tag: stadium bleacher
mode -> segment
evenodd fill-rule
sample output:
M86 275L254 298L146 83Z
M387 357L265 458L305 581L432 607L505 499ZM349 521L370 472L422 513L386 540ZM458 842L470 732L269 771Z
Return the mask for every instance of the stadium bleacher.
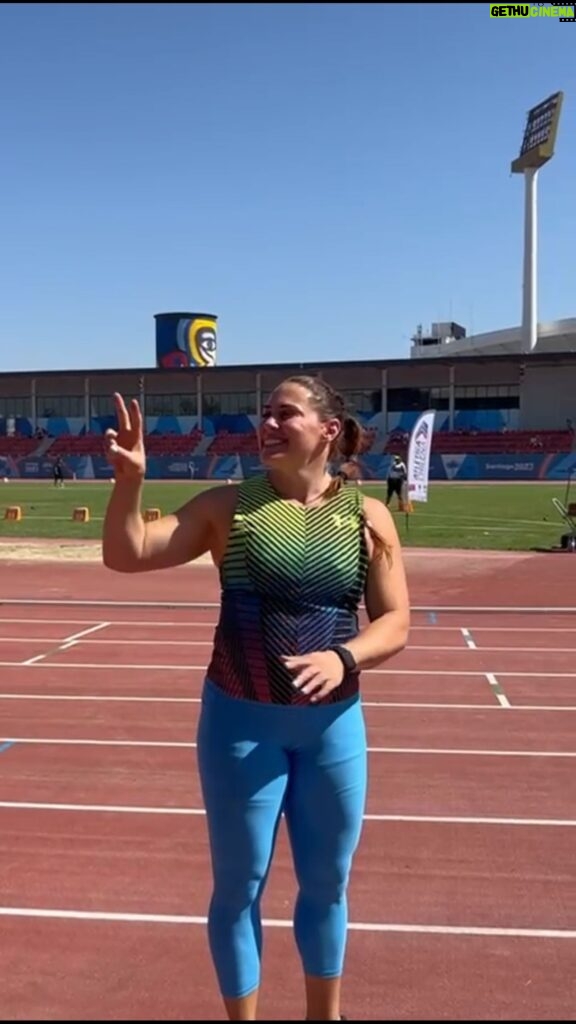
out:
M182 433L177 418L173 418L178 430L159 432L157 418L147 418L146 449L149 454L167 456L192 456L197 454L213 456L256 455L258 451L256 428L252 417L230 417L235 422L228 427L225 416L204 418L202 430L196 425L188 432ZM440 453L495 454L502 453L571 452L574 434L569 430L528 431L503 428L499 430L484 430L473 427L463 427L450 431L442 424L433 434L432 451ZM102 455L104 451L104 432L109 423L92 420L90 432L74 432L66 419L58 420L59 431L54 436L42 423L35 435L29 420L17 420L14 436L6 436L5 422L0 419L0 454L19 459L38 454L38 448L44 458L89 455ZM403 423L384 434L369 422L364 423L365 433L364 453L380 455L406 451L410 432Z

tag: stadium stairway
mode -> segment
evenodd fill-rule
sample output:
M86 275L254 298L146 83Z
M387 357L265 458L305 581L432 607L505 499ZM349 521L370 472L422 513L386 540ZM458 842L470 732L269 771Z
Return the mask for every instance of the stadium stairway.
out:
M204 435L201 439L195 446L193 452L195 456L205 455L210 445L214 439L214 435Z
M54 443L56 439L53 437L47 436L43 437L40 443L37 448L33 451L32 456L35 458L42 458L47 452Z

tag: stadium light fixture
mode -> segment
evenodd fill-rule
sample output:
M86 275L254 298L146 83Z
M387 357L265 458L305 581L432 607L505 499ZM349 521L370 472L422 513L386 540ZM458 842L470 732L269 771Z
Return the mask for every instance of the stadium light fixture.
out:
M557 92L531 109L528 113L520 154L512 161L511 168L512 173L523 173L525 182L524 247L523 280L522 333L522 349L526 352L532 352L537 342L537 188L538 170L553 157L564 92Z

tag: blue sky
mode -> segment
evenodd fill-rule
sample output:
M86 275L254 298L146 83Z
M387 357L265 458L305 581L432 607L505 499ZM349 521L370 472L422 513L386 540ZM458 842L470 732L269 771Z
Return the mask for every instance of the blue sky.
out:
M290 360L406 358L415 326L452 317L476 333L521 322L523 182L508 169L519 148L527 109L560 88L566 92L555 159L541 171L539 193L539 319L576 316L574 277L576 134L576 26L541 17L527 21L490 19L488 4L46 4L0 5L0 70L3 203L0 230L0 371L155 365L154 313L173 310L214 312L219 316L219 365Z

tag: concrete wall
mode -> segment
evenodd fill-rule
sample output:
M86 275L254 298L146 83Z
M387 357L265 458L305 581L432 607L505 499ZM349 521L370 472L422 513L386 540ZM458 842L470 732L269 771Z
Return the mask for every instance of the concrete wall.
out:
M527 364L522 379L520 393L520 421L524 429L562 429L566 427L566 421L569 417L576 426L576 361L571 364L560 364L537 367Z

